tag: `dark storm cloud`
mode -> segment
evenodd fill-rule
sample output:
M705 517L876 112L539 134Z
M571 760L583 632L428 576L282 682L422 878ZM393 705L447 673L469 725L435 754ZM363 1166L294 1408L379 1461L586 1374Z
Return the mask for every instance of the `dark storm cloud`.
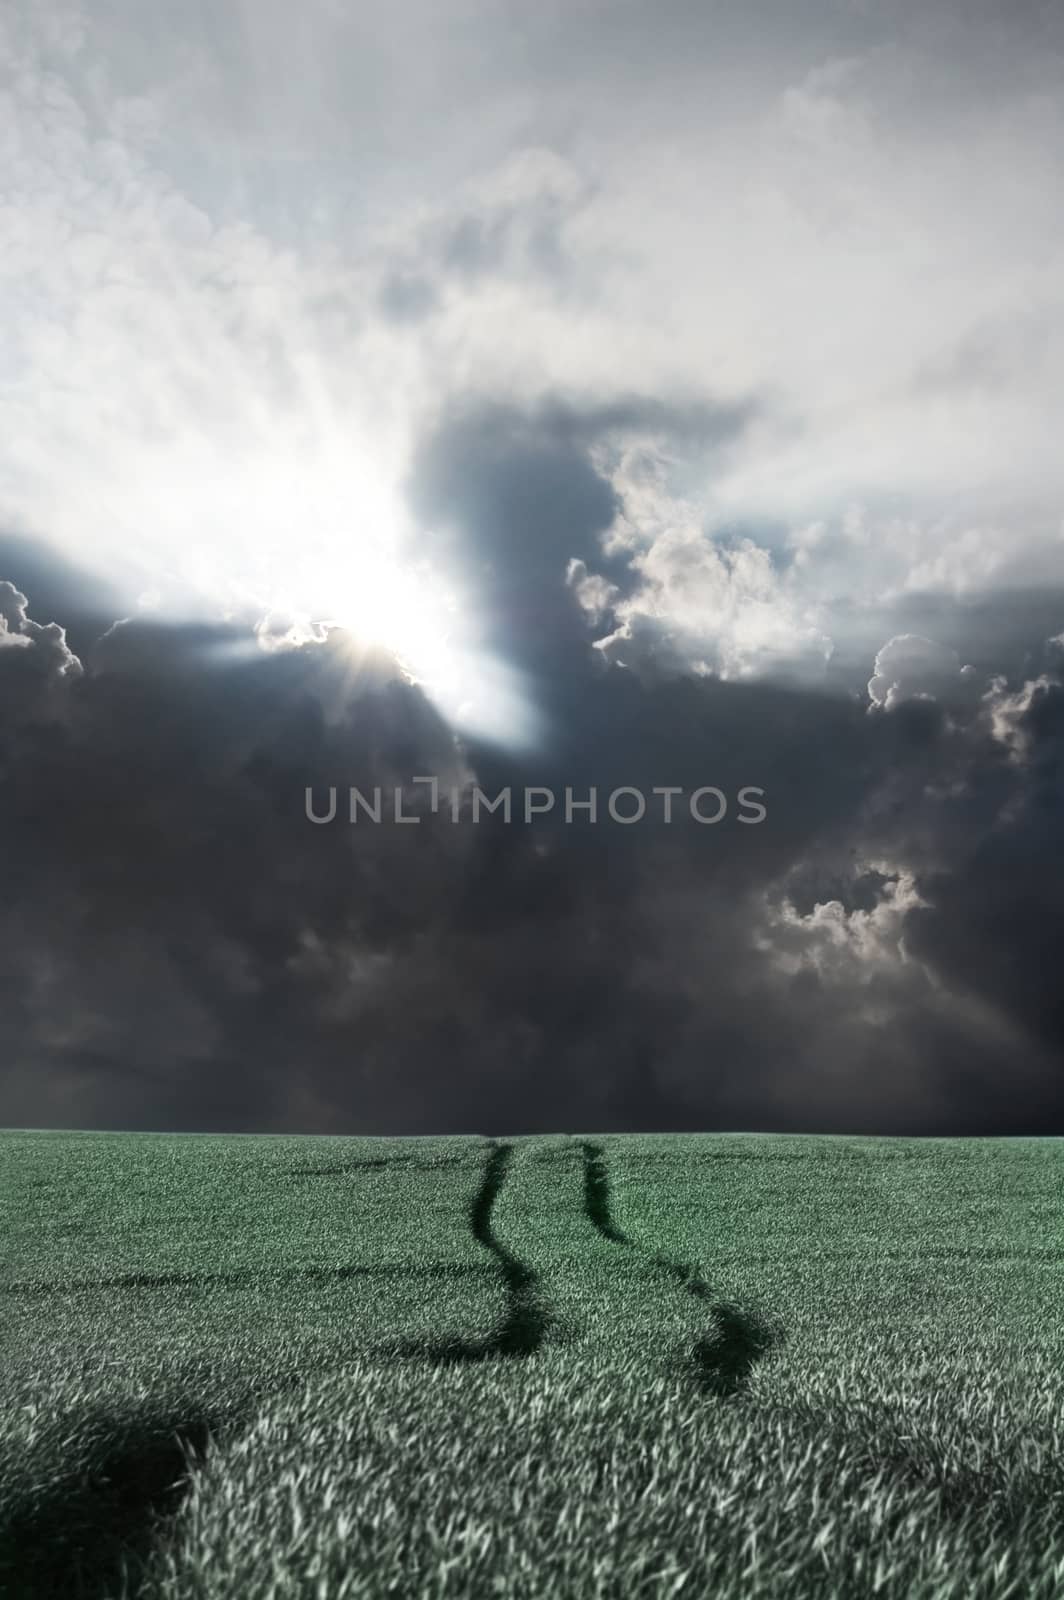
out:
M504 574L516 582L563 578L567 556L592 555L619 508L615 492L588 461L586 452L562 420L531 418L516 407L475 404L457 408L422 445L412 471L411 500L430 526L441 526L451 534L459 565L471 574Z
M481 597L484 641L523 661L549 716L550 739L533 757L456 741L419 689L343 637L264 653L246 626L167 629L143 621L120 621L86 652L83 672L56 667L64 642L5 588L7 627L28 641L0 648L0 703L23 711L5 720L1 824L9 859L3 913L3 1121L7 1123L369 1130L760 1126L974 1132L1064 1122L1058 1072L1064 1035L1050 951L1059 947L1064 890L1048 864L1060 854L1061 650L1032 635L1026 651L1044 681L1016 676L950 702L907 697L870 713L867 698L682 676L651 683L604 664L563 580L570 557L596 562L618 498L587 456L593 440L648 415L635 401L597 411L479 407L447 416L416 457L410 493ZM402 784L418 773L499 786L612 787L763 787L770 817L755 828L737 822L566 826L557 811L532 828L488 818L475 827L426 816L415 826L307 822L304 790ZM26 664L50 698L26 698Z
M1045 674L1011 697L1002 688L996 697L1007 719L1011 744L1006 803L1000 803L1001 772L975 771L964 803L967 810L980 807L987 813L986 831L965 830L971 842L964 858L949 871L927 874L930 905L913 914L910 937L914 951L932 964L947 980L991 997L1008 1014L1020 1016L1051 1051L1064 1049L1064 993L1059 982L1059 956L1064 940L1064 876L1059 869L1064 801L1064 689L1058 673L1064 653L1057 647L1055 677ZM1043 1088L1057 1118L1064 1114L1064 1072ZM943 823L948 826L959 804L945 802Z
M33 597L35 617L46 622L61 620L72 652L79 655L121 613L122 602L112 587L50 549L40 541L0 531L0 573L20 591Z
M9 856L4 945L7 975L17 1002L6 1010L9 1120L198 1125L282 1119L290 1096L299 1104L298 1080L284 1081L296 1057L319 1049L310 1011L289 1008L288 968L309 925L328 941L343 935L367 949L398 946L414 927L428 926L439 891L438 857L428 833L402 851L382 836L369 862L359 859L360 838L327 840L303 818L304 785L408 777L412 760L445 773L453 762L452 741L424 700L385 663L353 660L337 635L328 646L262 657L245 632L250 659L232 659L203 645L232 642L231 630L169 630L129 623L105 637L68 695L62 727L31 728L9 746L9 773L3 791L4 837L18 846ZM357 673L356 712L328 721Z
M627 557L604 554L601 540L622 507L617 491L589 459L589 448L634 435L644 438L668 437L678 449L698 450L706 458L738 437L759 410L755 404L715 405L700 398L684 405L631 394L605 404L579 404L554 396L527 410L478 398L452 404L416 452L408 484L409 499L427 533L418 545L459 575L483 621L482 642L548 678L586 672L587 623L565 581L569 561L582 561L623 593L633 580Z
M77 6L21 0L1 21L8 186L20 196L2 271L15 316L5 355L4 526L43 531L67 556L63 567L35 539L0 538L0 1087L0 1122L383 1130L727 1125L948 1131L1063 1126L1061 1016L1052 961L1060 936L1061 453L1052 420L1064 370L1059 285L1064 7L1049 0L766 0L756 8L691 0L545 0L533 7L411 1L372 10L320 0L204 7L149 0L98 0L86 29ZM305 789L390 786L418 774L520 788L763 787L768 821L591 826L421 823L315 827L303 814ZM503 709L470 725L517 737L524 693L537 747L454 740L425 688L299 615L235 617L248 592L282 596L297 614L371 613L379 553L381 633L408 581L436 622L453 579L463 701L468 677ZM391 593L390 546L411 531Z
M27 596L8 580L0 582L0 651L3 655L3 669L0 674L0 753L3 749L3 730L28 725L43 724L63 715L64 705L62 691L66 681L81 673L81 664L70 648L63 628L57 623L40 624L27 615Z

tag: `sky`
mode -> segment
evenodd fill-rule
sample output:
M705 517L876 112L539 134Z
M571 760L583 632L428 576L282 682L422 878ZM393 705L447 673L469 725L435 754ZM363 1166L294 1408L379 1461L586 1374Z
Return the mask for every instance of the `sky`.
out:
M1064 10L1039 0L764 0L744 5L703 0L402 0L380 9L323 0L9 0L0 24L0 1124L15 1127L399 1133L734 1129L904 1134L1064 1134L1064 869L1064 460L1058 443L1064 357ZM646 816L618 821L606 802L620 788L646 798ZM476 815L476 798L506 791L515 811ZM352 787L383 811L348 820ZM565 807L596 791L597 816Z

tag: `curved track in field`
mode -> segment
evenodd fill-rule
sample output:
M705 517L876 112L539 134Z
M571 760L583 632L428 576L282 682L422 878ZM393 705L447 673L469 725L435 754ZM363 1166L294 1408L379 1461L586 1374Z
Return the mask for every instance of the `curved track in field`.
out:
M474 1239L493 1256L506 1294L506 1310L498 1326L486 1337L474 1340L455 1336L434 1340L403 1340L394 1348L398 1354L418 1356L443 1363L480 1361L491 1357L524 1358L538 1351L553 1320L540 1292L538 1274L507 1247L494 1231L492 1215L496 1200L505 1183L514 1154L512 1144L493 1144L490 1148L480 1186L471 1206L469 1218Z
M754 1366L774 1343L773 1333L758 1315L733 1303L718 1299L697 1268L648 1249L624 1233L613 1218L609 1174L603 1146L589 1140L581 1144L583 1168L585 1214L600 1235L612 1244L648 1255L651 1264L695 1297L708 1303L713 1322L711 1331L697 1340L690 1355L700 1386L707 1392L724 1398L744 1391Z

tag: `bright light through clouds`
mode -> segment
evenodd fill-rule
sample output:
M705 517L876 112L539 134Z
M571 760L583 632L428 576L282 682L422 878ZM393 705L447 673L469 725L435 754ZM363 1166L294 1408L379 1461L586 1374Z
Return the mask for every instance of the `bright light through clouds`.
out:
M0 108L7 190L18 200L0 209L0 531L55 544L79 565L105 574L132 607L153 594L161 616L209 621L250 610L338 623L398 656L455 725L507 740L534 738L528 694L505 660L481 660L479 598L409 524L404 482L417 445L452 400L475 396L519 410L555 394L585 397L595 409L632 393L749 412L740 437L670 473L614 467L634 584L602 605L599 642L610 661L823 678L830 643L911 590L958 594L988 584L1058 583L1064 482L1054 416L1064 357L1060 333L1060 207L1049 204L1064 149L1052 54L1003 19L943 100L943 83L973 38L954 7L926 34L920 8L897 30L876 23L871 9L771 7L772 25L736 22L721 37L711 8L546 6L515 36L506 9L486 9L476 50L445 7L383 12L367 33L356 8L310 0L294 21L290 7L220 5L205 29L199 8L16 1L0 8L0 63L11 80ZM564 508L530 539L549 542L560 583L569 561L586 557L585 600L605 595L593 551L570 544ZM669 93L651 94L647 118L631 118L633 63ZM871 622L859 643L869 666L884 636ZM166 13L173 49L142 19ZM463 512L500 520L473 492ZM983 116L992 81L1001 114ZM637 463L652 454L646 438L633 445Z
M475 647L475 597L459 591L450 572L427 562L402 487L427 390L418 356L365 316L377 270L328 240L282 248L252 221L226 222L190 199L155 163L150 104L114 98L104 139L92 123L108 102L103 78L82 80L81 46L71 37L70 81L33 70L21 77L12 113L21 136L11 180L26 192L17 236L0 255L0 300L9 336L0 382L5 442L0 463L0 529L40 538L111 583L124 606L176 623L287 618L309 631L331 622L397 659L456 729L507 743L524 743L533 733L532 713L514 673ZM20 48L0 24L0 61Z
M393 472L352 447L343 460L330 459L324 451L304 462L267 459L217 474L205 498L190 483L184 503L189 536L155 558L161 565L143 569L152 578L151 605L176 619L249 616L260 626L259 639L299 644L335 627L350 633L354 650L376 649L394 658L456 730L511 747L526 747L538 736L539 726L528 688L517 671L474 645L477 620L473 601L445 571L416 556L418 537ZM116 547L110 562L120 568L144 558L131 542L124 552Z
M2 1124L424 1133L476 1127L799 1127L920 1133L1064 1131L1064 1022L1049 953L1060 944L1064 597L1064 460L1057 417L1064 384L1064 5L1038 0L768 0L758 7L677 0L409 0L372 9L338 0L0 0L0 835L10 861L0 905ZM363 793L431 773L518 802L484 826L352 827L339 794L335 829L312 827L303 797L355 779ZM526 826L517 794L544 783L557 799ZM722 827L678 797L720 785ZM744 790L760 791L767 826L753 821Z

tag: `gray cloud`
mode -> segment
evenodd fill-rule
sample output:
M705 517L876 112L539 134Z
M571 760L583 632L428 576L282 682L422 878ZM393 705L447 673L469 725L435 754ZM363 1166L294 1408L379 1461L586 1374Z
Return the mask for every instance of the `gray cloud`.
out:
M3 659L0 683L0 755L5 751L5 729L16 729L27 724L44 723L61 718L64 712L63 689L67 681L81 674L81 663L68 646L64 629L57 623L40 624L29 617L27 597L10 582L0 580L0 655Z
M969 664L962 667L955 651L921 635L904 634L890 638L877 654L872 677L868 685L868 693L873 706L890 711L908 699L952 700L967 690L973 692L977 676L975 668Z
M6 1122L387 1129L749 1125L932 1130L1030 1125L1058 1114L1059 1002L1043 955L1062 911L1042 862L1059 815L1061 687L1056 679L994 686L945 720L933 701L903 699L888 718L869 718L861 700L680 675L650 687L575 652L554 691L551 747L520 762L486 746L461 749L420 693L381 659L357 664L341 635L278 653L217 651L216 629L167 630L142 620L109 631L78 676L63 677L66 713L47 740L23 727L2 821L17 861L5 907ZM302 815L304 785L397 783L424 769L484 783L599 784L763 784L771 809L764 827L612 829L435 824L314 828ZM485 475L504 515L525 480L489 454ZM568 501L574 539L599 526L596 499ZM1025 739L1020 761L999 728L1005 697ZM1023 954L994 965L1001 936ZM22 651L0 651L0 675Z
M15 0L0 21L12 206L0 211L5 370L0 611L0 821L9 861L0 931L1 1121L74 1124L355 1128L774 1125L953 1131L1064 1126L1059 1074L1064 1032L1050 953L1060 942L1059 853L1064 480L1054 416L1064 368L1060 290L1063 18L1059 7L774 0L755 11L665 0L401 4L372 19L327 0L239 8ZM771 808L765 826L590 828L313 827L301 814L305 785L390 784L432 770L466 784L764 786Z

